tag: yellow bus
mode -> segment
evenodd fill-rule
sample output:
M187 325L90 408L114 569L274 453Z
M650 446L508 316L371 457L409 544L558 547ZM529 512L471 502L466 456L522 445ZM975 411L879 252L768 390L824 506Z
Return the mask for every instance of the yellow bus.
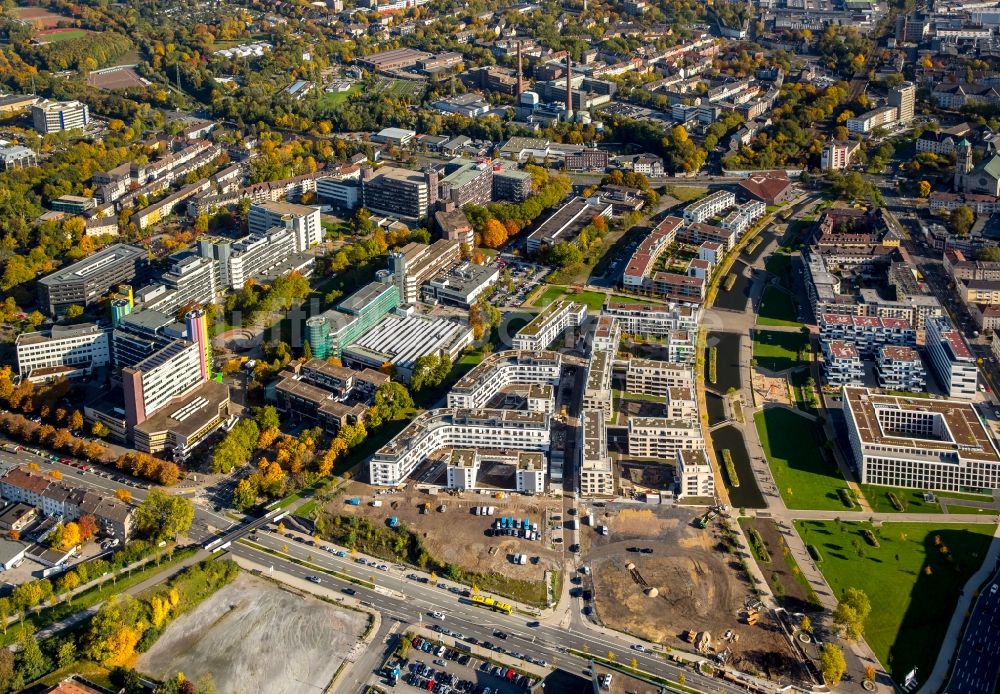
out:
M511 604L498 601L493 598L479 595L473 595L470 599L473 604L498 612L508 615L511 615L513 609Z

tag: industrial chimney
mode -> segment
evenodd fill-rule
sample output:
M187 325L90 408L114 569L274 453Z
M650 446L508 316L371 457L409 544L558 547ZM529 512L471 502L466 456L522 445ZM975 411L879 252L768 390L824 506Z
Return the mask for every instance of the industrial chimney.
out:
M522 41L518 39L517 46L517 83L516 87L517 95L520 96L523 91L523 74L522 51Z
M566 102L565 106L566 112L566 119L570 120L573 114L572 87L571 55L567 51L566 60Z

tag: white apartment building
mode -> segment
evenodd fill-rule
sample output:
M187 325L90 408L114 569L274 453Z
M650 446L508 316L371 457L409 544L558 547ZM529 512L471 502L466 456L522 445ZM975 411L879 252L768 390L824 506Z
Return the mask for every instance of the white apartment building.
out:
M879 350L876 362L879 386L885 389L896 391L926 392L926 375L922 361L917 351L911 347L897 346L883 346Z
M654 417L630 417L628 424L628 450L630 456L645 458L673 459L679 450L699 450L705 447L700 425L697 419L673 419Z
M849 167L854 156L859 149L861 143L856 141L832 141L824 145L821 154L821 168L824 170L841 170Z
M231 254L228 260L230 290L239 291L249 279L258 277L285 263L296 251L295 234L290 229L276 228L260 234L251 234L232 244Z
M610 421L613 414L613 399L611 387L614 355L609 352L594 350L591 355L588 365L582 403L582 408L586 410L598 410L604 413L605 419Z
M447 467L447 485L449 489L468 490L475 489L479 469L481 464L479 453L476 449L464 448L455 448L451 453Z
M846 126L849 132L853 134L866 134L879 127L884 127L896 122L898 118L898 109L894 106L885 106L880 108L874 109L855 117L849 118L846 122Z
M665 401L667 419L696 419L698 416L698 410L696 397L694 388L690 387L673 387L668 389Z
M604 305L602 313L616 318L620 324L622 333L637 336L666 336L676 330L695 331L699 320L701 310L697 307L673 303L661 305L615 302L609 301Z
M108 333L93 323L72 326L53 326L50 330L21 334L15 340L17 372L21 379L28 379L34 382L43 382L62 377L88 376L94 369L110 364L110 346Z
M359 205L361 196L360 175L360 169L355 174L326 176L316 180L316 195L323 201L345 210L352 210Z
M477 409L486 406L493 397L509 386L520 385L558 385L560 376L562 360L561 354L553 351L531 352L509 350L490 354L479 364L457 381L447 396L447 407L452 408Z
M715 494L714 477L712 467L704 449L693 449L691 450L678 450L676 456L676 475L678 487L678 498L695 497L714 498Z
M558 337L569 328L577 328L582 326L587 316L587 305L565 300L559 300L548 305L515 335L512 346L514 350L535 351L543 351Z
M851 342L861 356L874 357L880 347L887 344L906 346L914 346L916 342L916 333L910 321L902 318L881 317L866 315L848 315L825 313L819 319L820 336L823 341L841 340Z
M666 398L669 388L680 387L692 388L694 384L694 374L691 366L687 365L633 357L628 360L626 372L626 391L630 393Z
M903 124L909 124L913 119L915 110L916 86L911 82L905 82L889 91L888 104L897 109L896 117L899 122Z
M584 498L615 495L613 463L608 453L606 424L604 414L596 410L584 410L580 417L579 471L580 494Z
M622 282L624 287L639 290L643 290L655 264L660 255L676 240L678 228L683 224L683 220L673 216L668 216L659 223L647 237L643 239L635 249L622 275Z
M549 414L554 414L555 410L555 386L548 384L534 384L529 386L527 398L527 408L529 411L542 412Z
M545 458L543 453L535 451L521 451L518 455L516 469L515 490L525 494L539 494L545 492Z
M610 315L599 315L595 324L594 333L591 348L594 351L601 351L608 352L612 355L617 354L619 348L622 332L621 327L617 319Z
M927 319L925 323L925 345L935 374L949 396L959 398L971 398L975 396L978 383L978 373L975 359L961 335L952 325L949 319L942 316Z
M861 388L844 388L843 407L855 466L862 484L877 484L908 488L957 492L984 491L1000 488L1000 457L991 436L971 403L947 399L911 398L885 395Z
M824 355L823 372L827 383L834 386L857 385L864 385L864 364L852 342L840 340L831 340L822 342L822 347Z
M737 206L728 213L719 224L723 228L735 232L738 237L743 235L746 230L750 228L754 221L763 216L766 210L766 206L762 201L756 200L752 200Z
M370 483L379 486L395 486L403 483L413 471L433 452L442 448L461 448L494 449L499 451L520 450L548 451L550 441L549 417L542 413L508 410L473 410L442 408L422 413L391 441L377 451L369 461Z
M690 204L684 209L683 218L686 223L703 223L720 214L737 203L734 193L724 190L715 192L700 200Z
M279 227L291 230L295 240L295 251L302 252L323 242L323 230L321 224L321 216L319 208L285 202L267 202L251 206L248 218L248 227L251 234L262 235L272 228Z
M34 129L43 135L52 133L85 128L89 123L89 110L87 105L77 101L69 101L63 102L43 99L31 106L32 119Z

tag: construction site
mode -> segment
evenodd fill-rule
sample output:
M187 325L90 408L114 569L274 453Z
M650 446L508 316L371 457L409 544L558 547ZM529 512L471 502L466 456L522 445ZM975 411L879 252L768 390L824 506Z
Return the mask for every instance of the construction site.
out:
M542 581L546 570L561 569L563 551L561 526L553 520L561 511L559 500L536 496L511 495L504 492L479 493L468 491L462 493L417 485L408 485L401 489L388 490L354 482L346 490L324 506L319 517L328 525L334 516L364 518L375 527L388 529L404 527L413 532L425 552L439 562L456 565L466 571L481 573L497 572L522 581ZM493 534L497 519L507 517L530 521L538 526L538 539L531 540L511 535ZM477 515L476 508L493 507L493 515ZM515 564L511 558L526 554L527 562Z
M733 522L718 513L659 507L655 509L604 509L595 522L610 527L608 537L592 533L586 558L589 568L583 591L593 593L594 618L607 627L673 648L695 649L716 660L779 682L793 682L800 676L799 665L779 623L756 599L739 557L732 549L725 523Z

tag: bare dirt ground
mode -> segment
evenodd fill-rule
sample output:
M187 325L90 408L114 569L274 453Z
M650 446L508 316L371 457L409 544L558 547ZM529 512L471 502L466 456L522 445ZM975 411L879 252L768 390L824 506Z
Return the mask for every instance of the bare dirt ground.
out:
M17 18L45 28L56 26L59 21L71 19L68 16L52 12L51 10L45 8L35 7L19 7L14 10L14 13Z
M346 516L357 515L378 523L384 523L392 516L396 516L417 534L429 554L444 562L456 564L466 570L482 573L499 572L512 578L534 581L544 580L544 570L561 568L563 550L560 546L550 544L550 534L543 522L543 508L550 509L549 513L560 513L559 501L548 498L505 494L502 500L493 495L468 492L454 495L445 492L433 494L417 490L414 485L407 485L403 493L373 496L375 488L356 482L351 485L346 494L335 499L327 507L327 511ZM538 541L509 537L486 537L485 532L501 514L521 519L528 518L543 532L543 539ZM539 560L535 563L514 566L508 556L520 553ZM496 516L474 516L470 509L476 506L496 506ZM360 497L362 505L350 506L346 500L353 497ZM420 513L420 505L430 502L431 512L424 514ZM376 508L369 504L374 499L381 499L383 506ZM436 511L442 503L448 509L443 513Z
M142 88L147 84L132 67L123 67L113 70L98 72L92 72L88 75L87 80L88 85L106 90L113 90L135 88Z
M731 649L730 663L777 678L789 676L795 669L794 657L777 625L765 617L755 626L746 625L740 617L745 601L751 594L749 585L735 557L720 550L721 530L714 524L704 531L691 525L698 512L682 509L659 509L595 509L595 524L609 524L611 533L608 538L591 533L591 548L587 555L592 571L596 615L605 626L672 647L692 648L683 639L684 631L708 632L712 639L712 653ZM651 555L628 551L628 547L646 547L655 550ZM722 639L728 630L739 637L736 641Z
M752 375L753 381L753 389L759 403L764 404L769 403L773 403L792 406L793 404L790 398L790 392L786 376L777 377L769 376L754 371Z
M171 624L150 651L141 656L136 666L138 670L162 679L182 672L193 681L210 672L219 692L267 692L271 694L292 694L315 689L324 690L348 653L356 644L366 625L366 617L360 613L335 607L312 597L303 597L242 573L235 581Z

